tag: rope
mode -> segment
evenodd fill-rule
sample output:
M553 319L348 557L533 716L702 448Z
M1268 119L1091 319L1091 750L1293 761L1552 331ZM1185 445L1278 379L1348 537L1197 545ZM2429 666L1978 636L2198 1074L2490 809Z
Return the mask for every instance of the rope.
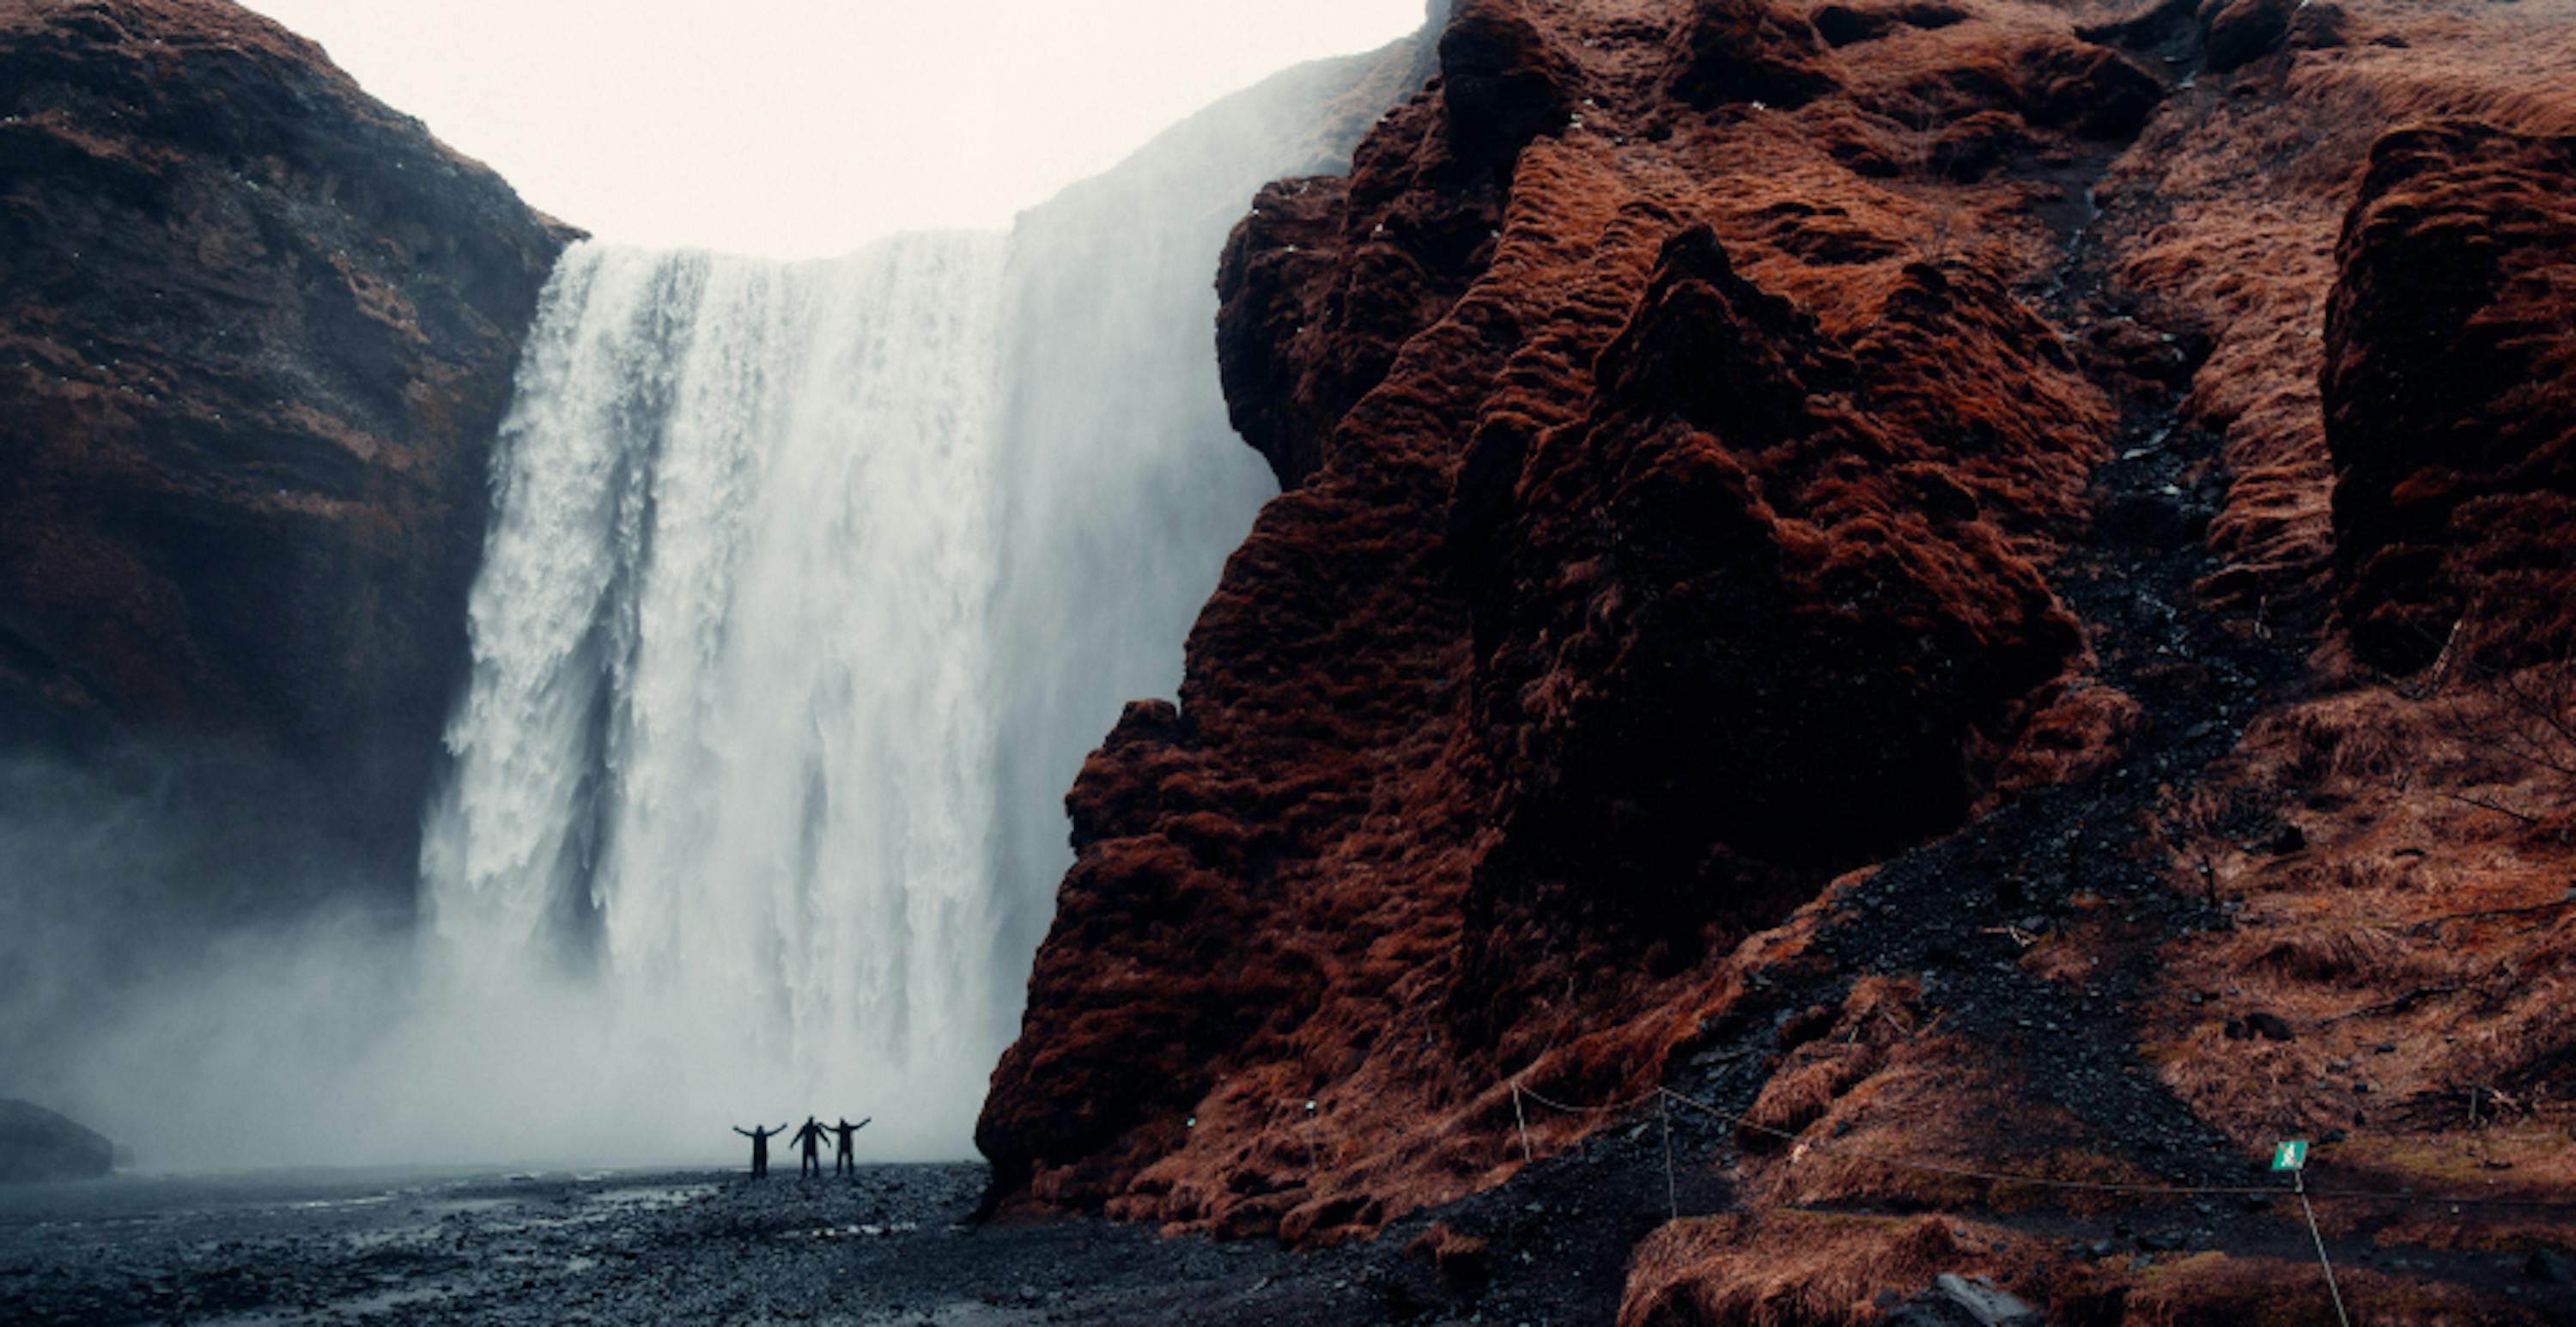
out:
M2417 1194L2353 1189L2303 1189L2295 1190L2266 1185L2175 1185L2084 1181L1970 1168L1897 1156L1801 1137L1662 1087L1622 1101L1586 1107L1557 1101L1513 1081L1506 1080L1514 1095L1516 1121L1526 1160L1535 1157L1519 1099L1523 1097L1568 1114L1620 1113L1657 1098L1676 1101L1722 1121L1789 1142L1803 1142L1809 1149L1900 1168L1997 1183L2094 1192L2179 1196L2208 1195L2273 1196L2300 1192L2302 1197L2549 1210L2576 1210L2576 1201L2472 1195ZM1663 1121L1670 1189L1669 1114L1667 1109Z
M1662 1086L1653 1087L1633 1098L1597 1106L1579 1106L1556 1101L1524 1086L1516 1078L1512 1080L1516 1090L1541 1104L1565 1113L1586 1114L1619 1113L1633 1108L1667 1092Z
M1608 1114L1628 1111L1650 1099L1657 1100L1665 1167L1668 1219L1678 1221L1677 1177L1671 1138L1670 1106L1677 1102L1732 1125L1801 1145L1815 1151L1869 1161L1890 1167L1995 1183L2087 1192L2168 1196L2231 1195L2276 1197L2286 1192L2298 1198L2314 1243L2340 1327L2352 1327L2305 1184L2305 1170L2293 1172L2293 1186L2286 1191L2276 1186L2139 1184L2074 1180L1977 1169L1884 1154L1802 1137L1795 1133L1766 1125L1659 1085L1627 1101L1590 1106L1561 1103L1527 1088L1516 1077L1507 1080L1526 1164L1535 1160L1522 1101L1524 1095L1553 1109L1572 1114ZM2437 1203L2576 1210L2576 1201L2495 1197L2428 1195L2320 1189L2313 1196L2381 1201Z
M2342 1302L2325 1246L2304 1186L2304 1171L2298 1171L2295 1187L2314 1240L2339 1323L2344 1327L2351 1327L2350 1320Z
M1804 1140L1794 1133L1767 1126L1666 1089L1666 1096L1732 1124L1787 1141L1803 1143L1812 1150L1871 1161L1887 1166L1992 1182L2095 1192L2135 1193L2174 1196L2203 1195L2278 1195L2285 1191L2273 1186L2195 1186L2085 1181L1981 1170L1887 1155L1819 1140Z
M2455 1206L2469 1205L2531 1209L2576 1211L2576 1201L2492 1196L2423 1194L2346 1189L2321 1189L2307 1191L2310 1196L2327 1198L2412 1203L2445 1204Z

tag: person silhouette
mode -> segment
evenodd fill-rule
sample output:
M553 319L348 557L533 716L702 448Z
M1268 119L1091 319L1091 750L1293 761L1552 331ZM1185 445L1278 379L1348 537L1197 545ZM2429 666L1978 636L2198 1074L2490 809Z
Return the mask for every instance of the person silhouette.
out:
M831 1129L837 1136L835 1175L846 1171L855 1178L855 1163L853 1153L853 1135L872 1121L872 1117L865 1118L856 1124L852 1124L843 1117Z
M821 1172L818 1148L827 1131L810 1115L808 1121L798 1129L791 1141L801 1148L800 1178L808 1175L819 1176Z
M765 1177L768 1169L768 1138L784 1132L787 1126L783 1124L777 1127L765 1129L757 1126L749 1130L734 1126L734 1131L752 1140L751 1178L757 1179Z

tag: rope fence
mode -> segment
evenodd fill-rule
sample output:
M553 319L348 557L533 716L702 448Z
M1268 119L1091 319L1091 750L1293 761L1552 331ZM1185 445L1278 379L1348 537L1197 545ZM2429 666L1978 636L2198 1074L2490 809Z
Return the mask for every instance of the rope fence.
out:
M1559 1101L1528 1087L1516 1076L1507 1080L1525 1163L1536 1160L1523 1099L1573 1116L1626 1114L1652 1100L1657 1106L1664 1166L1668 1219L1678 1221L1678 1187L1670 1114L1676 1104L1737 1128L1802 1145L1807 1151L1851 1158L1884 1166L1982 1182L2094 1193L2164 1197L2223 1196L2296 1197L2308 1226L2338 1323L2352 1327L2310 1198L2468 1206L2487 1206L2576 1211L2576 1201L2341 1189L2309 1189L2303 1168L2291 1171L2291 1185L2187 1185L2090 1181L1988 1170L1896 1155L1837 1143L1830 1139L1809 1139L1659 1085L1629 1099L1596 1105L1578 1105Z
M1505 1082L1515 1096L1515 1115L1526 1158L1533 1158L1526 1120L1518 1104L1522 1098L1567 1114L1618 1114L1660 1097L1728 1124L1788 1142L1803 1144L1809 1151L1849 1157L1891 1167L1995 1183L2094 1192L2180 1197L2212 1195L2286 1197L2303 1195L2311 1198L2576 1211L2576 1201L2461 1194L2422 1194L2398 1191L2316 1188L2271 1185L2183 1185L2074 1180L2048 1176L1979 1169L1873 1151L1776 1128L1661 1086L1624 1101L1586 1107L1557 1101L1513 1079Z

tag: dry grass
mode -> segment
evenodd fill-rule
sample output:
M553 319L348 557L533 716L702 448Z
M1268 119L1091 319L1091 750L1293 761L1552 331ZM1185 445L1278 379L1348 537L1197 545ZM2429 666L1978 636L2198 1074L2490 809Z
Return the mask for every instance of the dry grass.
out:
M2316 596L2332 549L2328 504L2331 487L2318 389L2325 299L2334 279L2334 245L2369 145L2389 129L2436 116L2468 116L2527 131L2560 132L2576 120L2576 5L2550 0L2455 15L2398 0L2347 0L2348 42L2210 78L2172 97L2147 135L2116 164L2101 190L2120 286L2173 322L2205 328L2217 343L2184 404L2187 423L2222 433L2232 484L2209 541L2229 563L2205 587L2260 622L2271 606ZM2400 34L2403 46L2374 43L2383 34Z
M1881 1321L1880 1295L1911 1296L1943 1272L1990 1276L2000 1285L2040 1298L2037 1285L2045 1253L2038 1241L2006 1229L1940 1217L1874 1218L1771 1211L1672 1223L1639 1246L1618 1320L1621 1327L1679 1327L1683 1324L1752 1324L1761 1327L1825 1327Z
M2103 1262L2071 1257L2014 1230L1952 1217L1883 1218L1773 1210L1668 1224L1639 1247L1618 1321L1622 1327L1677 1327L1681 1324L1760 1324L1766 1327L1852 1327L1883 1322L1887 1306L1925 1290L1940 1272L1984 1277L2047 1311L2049 1321L2082 1324L2154 1324L2160 1327L2327 1327L2337 1321L2320 1272L2311 1261L2205 1252L2134 1265L2124 1257ZM2433 1327L2550 1321L2545 1313L2504 1298L2373 1270L2339 1266L2338 1285L2355 1322Z
M2555 830L2462 801L2464 795L2517 807L2555 806L2557 772L2535 763L2499 760L2474 733L2514 712L2512 700L2479 680L2456 680L2430 693L2369 686L2282 711L2250 733L2232 767L2168 808L2240 909L2237 928L2180 945L2170 956L2153 1053L2167 1082L2197 1111L2252 1147L2278 1136L2348 1132L2350 1140L2321 1152L2321 1169L2365 1188L2466 1186L2472 1193L2560 1197L2576 1191L2576 1154L2565 1126L2576 1091L2576 1019L2569 1014L2576 972L2576 853ZM2306 828L2307 847L2285 855L2214 832L2251 800ZM2288 1044L2223 1036L2223 1022L2258 1010L2286 1019L2299 1035ZM2535 1227L2532 1213L2470 1211L2466 1223L2491 1231Z
M2143 1274L2115 1278L2097 1288L2090 1303L2117 1315L2098 1320L2159 1327L2329 1327L2337 1321L2317 1266L2310 1262L2232 1256L2213 1252L2158 1264ZM2509 1301L2375 1271L2339 1267L2338 1285L2355 1322L2423 1327L2455 1327L2544 1321L2544 1315Z

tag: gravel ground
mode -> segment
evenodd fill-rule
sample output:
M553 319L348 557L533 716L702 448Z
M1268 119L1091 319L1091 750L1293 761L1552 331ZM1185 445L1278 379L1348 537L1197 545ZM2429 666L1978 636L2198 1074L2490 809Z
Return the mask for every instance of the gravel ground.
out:
M237 1178L144 1178L0 1189L0 1323L678 1323L1367 1322L1388 1316L1387 1284L1363 1265L1385 1253L1288 1254L1268 1244L1156 1239L1150 1231L1089 1220L982 1228L967 1223L985 1176L981 1165L871 1166L854 1179L748 1181L737 1172L551 1172L515 1176L341 1172Z

